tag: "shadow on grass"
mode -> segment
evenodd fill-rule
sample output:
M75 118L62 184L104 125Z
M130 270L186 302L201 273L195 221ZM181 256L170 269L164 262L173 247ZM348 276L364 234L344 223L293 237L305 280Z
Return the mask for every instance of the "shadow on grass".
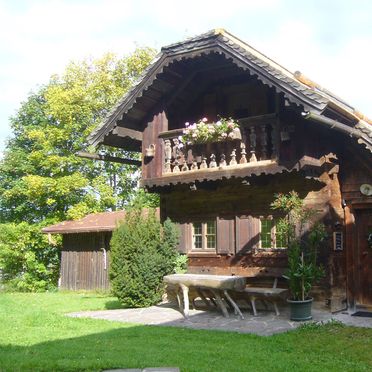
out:
M50 341L28 346L0 345L0 371L90 371L119 368L174 367L178 367L183 371L227 371L223 368L218 368L226 358L225 354L219 354L219 349L225 349L224 344L226 340L224 334L220 333L214 336L215 342L211 341L211 332L192 330L177 329L169 327L162 327L137 325L79 337ZM245 370L233 367L234 371Z
M105 304L105 309L109 310L120 309L124 309L129 308L121 304L122 303L118 300L110 300L112 301L107 301Z
M250 371L277 371L300 370L313 371L326 370L335 371L340 370L345 371L368 370L371 360L367 357L369 348L367 341L371 332L363 332L351 338L347 328L337 329L338 341L342 343L334 346L330 339L334 326L306 331L283 334L268 338L253 335L183 329L179 328L135 325L131 326L126 325L120 328L87 335L44 342L29 346L0 345L0 371L99 371L103 369L161 367L179 367L181 371ZM339 354L340 345L344 352Z

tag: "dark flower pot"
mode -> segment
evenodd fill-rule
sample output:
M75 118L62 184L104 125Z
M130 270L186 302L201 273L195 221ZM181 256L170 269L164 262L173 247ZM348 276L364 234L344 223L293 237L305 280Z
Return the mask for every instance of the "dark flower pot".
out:
M311 310L312 306L313 298L310 298L304 301L298 301L287 299L288 304L289 302L290 308L290 319L296 321L305 321L310 320L312 319Z

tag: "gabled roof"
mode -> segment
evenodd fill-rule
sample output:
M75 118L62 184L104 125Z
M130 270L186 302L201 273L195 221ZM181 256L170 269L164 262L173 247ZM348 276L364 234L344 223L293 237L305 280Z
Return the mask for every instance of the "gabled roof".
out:
M355 128L367 136L367 141L359 141L372 151L372 122L359 113L351 106L332 93L311 81L298 72L293 73L228 32L222 29L216 29L203 34L162 48L160 52L144 72L142 76L137 83L116 105L101 124L90 134L89 141L94 146L103 143L105 138L117 125L118 121L123 120L125 126L124 117L130 110L134 110L141 97L145 98L147 93L157 82L157 77L163 72L165 68L173 63L203 56L213 53L221 54L235 65L253 75L265 84L283 93L286 100L290 103L300 106L306 111L322 114L328 107L356 124ZM174 89L173 86L167 89Z
M43 228L42 231L44 233L57 234L67 234L82 233L93 232L112 231L116 228L118 223L125 218L125 211L117 211L113 212L108 212L96 213L90 214L79 220L71 221L64 221L60 223Z

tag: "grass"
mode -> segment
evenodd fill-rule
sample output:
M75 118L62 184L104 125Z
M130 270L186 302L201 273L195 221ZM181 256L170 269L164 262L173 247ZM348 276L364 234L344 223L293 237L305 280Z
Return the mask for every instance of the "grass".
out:
M118 305L114 298L96 294L54 293L34 294L0 293L0 371L96 371L112 368L140 368L162 366L177 366L183 371L221 371L225 372L254 371L372 371L372 329L364 329L343 326L335 323L322 326L307 326L292 332L268 337L217 331L204 331L167 327L146 326L99 320L65 317L65 313L82 310L92 310L112 308Z

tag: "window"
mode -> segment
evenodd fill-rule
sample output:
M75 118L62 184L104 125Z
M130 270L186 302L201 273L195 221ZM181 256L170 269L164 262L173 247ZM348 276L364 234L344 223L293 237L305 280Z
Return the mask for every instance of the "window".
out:
M207 251L216 250L216 221L207 221L205 222L197 222L193 223L193 250L203 250Z
M271 216L266 218L261 218L260 221L261 226L260 231L260 248L267 249L283 249L287 248L286 236L285 234L275 222L276 222Z

